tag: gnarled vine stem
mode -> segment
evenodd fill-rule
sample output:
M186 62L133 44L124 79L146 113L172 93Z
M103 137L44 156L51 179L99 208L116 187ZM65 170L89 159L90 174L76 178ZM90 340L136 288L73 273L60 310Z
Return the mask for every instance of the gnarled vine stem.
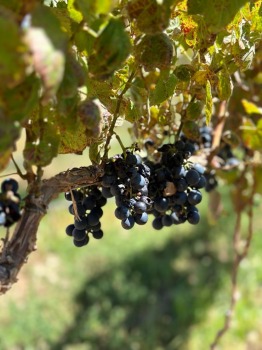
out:
M98 183L99 179L103 173L102 167L96 166L90 166L88 167L74 168L58 174L50 179L41 181L40 183L31 183L28 195L25 200L25 205L21 219L16 226L13 234L8 241L5 242L0 257L0 294L7 292L17 280L18 274L24 264L27 260L30 253L36 250L36 244L38 227L48 208L49 203L60 194L58 193L69 191L69 189L84 186L90 186ZM37 186L37 198L35 195L36 192L34 186Z

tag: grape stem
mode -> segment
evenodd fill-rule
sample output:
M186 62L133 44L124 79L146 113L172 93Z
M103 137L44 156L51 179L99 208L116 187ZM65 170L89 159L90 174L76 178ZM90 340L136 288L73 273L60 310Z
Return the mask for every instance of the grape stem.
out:
M113 119L109 129L105 144L104 153L104 154L102 158L102 163L103 163L107 160L108 156L110 142L112 137L114 134L114 130L116 122L119 116L119 113L120 109L124 94L125 94L130 87L132 81L135 75L135 69L130 75L122 91L118 96L116 108L115 110Z
M119 143L124 154L125 157L126 153L126 149L120 137L117 133L114 132L113 134L114 134L116 138Z

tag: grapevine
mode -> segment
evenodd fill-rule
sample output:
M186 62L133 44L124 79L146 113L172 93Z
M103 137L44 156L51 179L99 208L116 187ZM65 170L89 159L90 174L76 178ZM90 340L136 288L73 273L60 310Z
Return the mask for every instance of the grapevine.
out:
M36 247L39 224L48 211L49 205L60 193L64 194L72 220L64 232L77 248L92 244L92 240L100 240L108 233L101 223L103 214L109 200L115 203L113 215L118 220L120 229L130 230L135 226L150 225L156 231L176 225L197 225L201 220L200 204L204 195L219 194L221 185L226 184L230 190L237 224L232 236L234 256L232 260L232 290L229 313L209 348L215 349L224 333L229 329L236 302L237 279L240 263L248 254L253 235L252 223L255 198L261 196L262 103L261 86L262 40L261 1L197 0L158 1L154 0L102 1L14 1L0 5L0 37L2 52L0 59L0 170L3 171L0 198L0 228L3 233L0 257L0 294L6 293L18 279L20 270ZM70 168L50 178L45 178L45 170L59 154L75 154L79 156L87 149L89 153L89 160L83 158L83 166ZM249 227L243 250L239 249L241 216L248 213ZM18 141L24 137L21 166L13 157ZM132 142L126 144L121 135L122 124L128 125ZM110 155L113 138L118 141L122 151L114 155ZM13 161L16 176L4 175L10 159ZM25 187L25 194L21 195L20 184Z

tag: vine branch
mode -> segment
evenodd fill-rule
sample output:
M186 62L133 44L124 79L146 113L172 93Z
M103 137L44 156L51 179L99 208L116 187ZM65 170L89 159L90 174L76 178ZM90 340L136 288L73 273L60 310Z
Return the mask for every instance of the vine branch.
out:
M253 200L255 192L255 183L254 181L251 194L249 199L247 212L248 216L248 232L242 252L240 252L241 228L241 219L244 208L238 210L237 215L234 232L233 239L234 259L232 271L231 276L231 291L230 304L225 316L224 323L223 327L218 331L213 341L210 346L210 350L215 350L220 340L230 328L236 304L238 300L238 287L237 285L239 272L239 268L242 261L247 257L250 246L252 241L253 235Z
M72 188L84 186L90 186L98 183L103 171L101 167L92 165L88 167L74 168L58 174L48 180L36 181L30 184L29 194L25 199L25 205L21 218L18 222L12 235L4 244L0 256L0 294L6 293L17 280L17 275L27 260L30 253L36 250L37 231L40 223L47 211L49 203L60 194L59 193L68 191ZM37 196L34 194L38 188Z

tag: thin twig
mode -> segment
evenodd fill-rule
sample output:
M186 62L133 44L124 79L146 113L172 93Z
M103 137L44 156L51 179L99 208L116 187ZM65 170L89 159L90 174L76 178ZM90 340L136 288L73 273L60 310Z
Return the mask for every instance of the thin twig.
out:
M102 162L106 161L107 157L108 157L109 145L112 137L114 133L114 130L116 122L119 116L119 113L122 101L124 95L130 87L132 81L135 75L135 69L130 75L122 91L119 95L117 101L116 108L114 114L114 116L109 129L105 144L104 153L103 157L102 158Z
M243 249L241 253L239 251L240 247L241 231L241 219L242 213L244 209L238 211L237 216L234 233L233 240L234 256L234 260L231 277L231 298L229 308L226 313L223 327L218 331L210 347L211 350L215 350L221 338L230 328L233 315L238 298L238 289L237 285L239 270L240 263L247 257L253 236L253 200L255 192L255 182L254 182L252 191L250 195L250 199L248 205L248 215L249 221L248 228L248 232L245 244Z

